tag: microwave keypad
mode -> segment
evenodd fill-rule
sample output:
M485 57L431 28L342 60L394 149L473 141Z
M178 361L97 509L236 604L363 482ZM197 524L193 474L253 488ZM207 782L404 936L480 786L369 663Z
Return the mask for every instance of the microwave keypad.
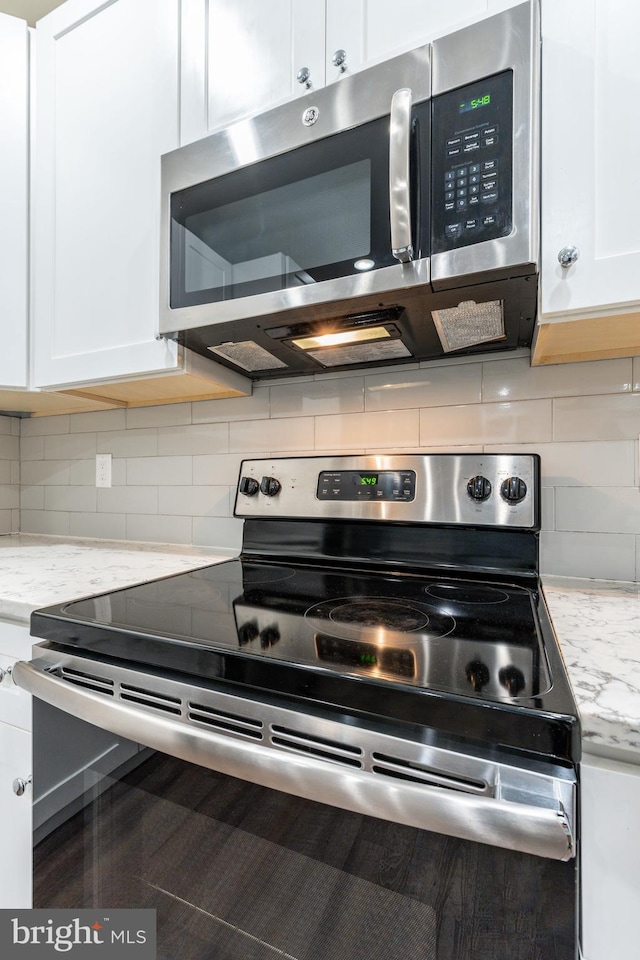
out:
M512 76L511 71L435 98L433 132L433 204L432 252L437 253L511 233L512 221L511 174L512 162L511 152ZM461 129L451 131L455 125L461 125Z

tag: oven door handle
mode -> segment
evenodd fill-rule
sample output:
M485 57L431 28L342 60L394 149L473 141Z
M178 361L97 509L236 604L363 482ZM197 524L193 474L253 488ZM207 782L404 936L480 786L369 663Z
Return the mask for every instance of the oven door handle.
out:
M413 258L411 216L410 163L412 90L408 88L401 88L395 92L392 98L390 116L389 164L389 192L392 255L401 262L410 262Z
M276 748L217 732L209 727L201 728L188 720L145 707L131 705L118 699L113 691L97 693L80 686L60 678L51 672L51 663L19 661L13 667L13 678L16 684L41 700L103 729L186 761L273 789L359 813L426 830L558 860L568 860L575 856L575 845L571 822L559 800L553 804L516 802L403 781Z

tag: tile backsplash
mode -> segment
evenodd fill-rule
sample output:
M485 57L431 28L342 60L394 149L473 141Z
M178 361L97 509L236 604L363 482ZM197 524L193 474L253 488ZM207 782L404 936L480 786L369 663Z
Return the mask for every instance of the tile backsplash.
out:
M19 479L20 475L19 446L20 421L12 417L0 416L0 535L18 532L19 528L19 502L20 494Z
M507 357L457 360L348 374L330 374L255 385L252 397L18 420L0 416L0 533L17 530L19 488L21 532L204 545L238 549L242 523L232 517L234 490L242 457L335 452L416 451L537 451L542 457L543 497L542 569L545 573L624 580L640 580L640 479L638 465L640 422L640 357L532 368L525 350ZM113 487L95 488L95 453L113 454Z

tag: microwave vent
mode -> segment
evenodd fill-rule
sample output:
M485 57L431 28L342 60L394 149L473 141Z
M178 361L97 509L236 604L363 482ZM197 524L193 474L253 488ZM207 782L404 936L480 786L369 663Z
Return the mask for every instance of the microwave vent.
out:
M456 307L432 311L433 320L444 351L449 352L467 348L475 345L505 338L505 332L502 301L495 301L477 303L473 301L463 301Z
M348 345L307 351L307 354L324 367L334 367L348 364L371 363L392 359L401 359L413 356L400 338L365 343Z
M262 370L270 370L288 367L285 363L258 344L252 341L232 342L207 347L211 352L228 360L235 365L249 372L254 372Z

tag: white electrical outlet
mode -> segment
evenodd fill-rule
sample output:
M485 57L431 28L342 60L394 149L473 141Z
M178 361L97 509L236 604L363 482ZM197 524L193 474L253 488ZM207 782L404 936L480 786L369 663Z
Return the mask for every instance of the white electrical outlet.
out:
M96 455L96 487L112 487L112 455L109 453Z

